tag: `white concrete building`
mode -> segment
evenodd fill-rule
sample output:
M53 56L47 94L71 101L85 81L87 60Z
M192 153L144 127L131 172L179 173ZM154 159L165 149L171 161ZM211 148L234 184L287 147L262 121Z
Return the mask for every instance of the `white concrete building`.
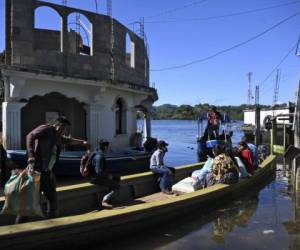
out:
M26 134L40 124L53 121L58 115L64 115L72 122L70 134L78 138L87 139L94 147L99 139L104 138L110 141L113 147L128 147L136 131L137 111L142 111L145 115L145 119L147 127L143 134L150 137L150 111L154 102L158 99L156 90L149 86L149 65L146 47L143 39L111 17L50 3L33 0L7 0L6 5L6 63L0 67L5 87L5 101L2 106L3 134L3 143L7 149L24 149ZM68 28L68 17L74 13L79 13L91 22L92 31L90 44L78 43L76 37L81 37L80 33L73 34L74 32ZM62 24L61 30L51 30L35 28L36 16L40 8L48 8L55 12ZM126 51L126 40L129 36L131 51Z
M265 109L261 109L260 114L260 125L263 130L264 126L264 122L267 117L272 117L276 116L280 114L288 114L290 113L290 109L287 107L285 108L275 108ZM255 126L255 110L250 109L248 110L244 110L244 124L250 124ZM279 124L288 123L290 122L286 120L284 121L277 118L276 122Z

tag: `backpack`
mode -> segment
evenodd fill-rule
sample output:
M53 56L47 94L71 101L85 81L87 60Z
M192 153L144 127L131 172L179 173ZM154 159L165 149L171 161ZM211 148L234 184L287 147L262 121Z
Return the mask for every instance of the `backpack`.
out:
M86 152L82 157L80 161L80 172L83 177L90 177L94 175L95 171L93 167L92 162L93 159L96 154L95 152Z

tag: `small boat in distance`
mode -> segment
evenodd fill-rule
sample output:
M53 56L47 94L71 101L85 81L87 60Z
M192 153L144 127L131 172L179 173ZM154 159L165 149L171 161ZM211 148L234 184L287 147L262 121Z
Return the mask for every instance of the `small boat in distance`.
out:
M231 137L232 139L233 133L231 124L231 120L229 116L229 115L224 114L223 120L222 124L219 124L219 128L218 129L219 133L218 135L214 134L210 136L206 129L208 128L204 129L204 123L206 120L206 127L207 125L207 119L206 115L200 115L197 122L198 126L198 130L197 143L198 148L197 150L198 162L202 162L206 161L208 156L213 157L212 150L213 147L218 144L231 146L232 144Z

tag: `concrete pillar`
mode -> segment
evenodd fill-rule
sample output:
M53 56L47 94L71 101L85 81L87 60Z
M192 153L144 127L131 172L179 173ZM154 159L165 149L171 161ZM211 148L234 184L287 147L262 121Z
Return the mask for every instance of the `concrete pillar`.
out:
M144 115L144 121L143 136L144 136L143 141L146 141L147 139L147 138L151 137L151 117L149 113L148 113Z
M12 32L11 27L11 22L7 20L11 20L11 4L12 6L11 0L6 0L5 3L5 21L6 19L5 26L5 64L10 65L11 63L11 49L12 51L11 44L11 36Z
M68 41L69 43L68 34L68 19L66 15L65 14L62 18L61 25L61 51L63 55L63 70L64 74L67 74L68 72L68 52L69 54L68 48L69 50Z
M61 25L61 52L66 53L68 53L68 23L67 16L63 16L62 18Z
M92 149L97 147L97 141L103 137L103 132L101 126L101 118L103 117L102 113L103 107L103 105L93 104L91 104L86 107L87 115L86 128L87 126L87 135L88 141L91 145Z
M21 149L21 110L26 104L27 103L13 102L3 102L2 105L2 113L3 131L2 136L3 144L6 149Z
M137 112L135 108L131 108L127 109L127 117L126 122L127 120L126 132L127 134L131 134L136 132L137 128L137 119L136 121Z

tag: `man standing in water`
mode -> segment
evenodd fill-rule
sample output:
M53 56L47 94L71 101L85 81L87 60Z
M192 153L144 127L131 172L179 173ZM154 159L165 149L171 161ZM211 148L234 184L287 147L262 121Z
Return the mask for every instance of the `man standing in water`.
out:
M71 124L65 116L60 116L55 120L53 124L43 124L32 130L26 137L26 143L28 158L28 164L36 171L41 172L40 187L40 191L44 193L46 199L48 204L46 212L46 217L53 218L57 216L57 212L58 206L57 202L56 179L52 170L56 162L59 157L61 145L66 143L78 145L88 146L87 141L68 137L65 136L65 134ZM26 222L28 218L25 216L17 216L16 223Z

